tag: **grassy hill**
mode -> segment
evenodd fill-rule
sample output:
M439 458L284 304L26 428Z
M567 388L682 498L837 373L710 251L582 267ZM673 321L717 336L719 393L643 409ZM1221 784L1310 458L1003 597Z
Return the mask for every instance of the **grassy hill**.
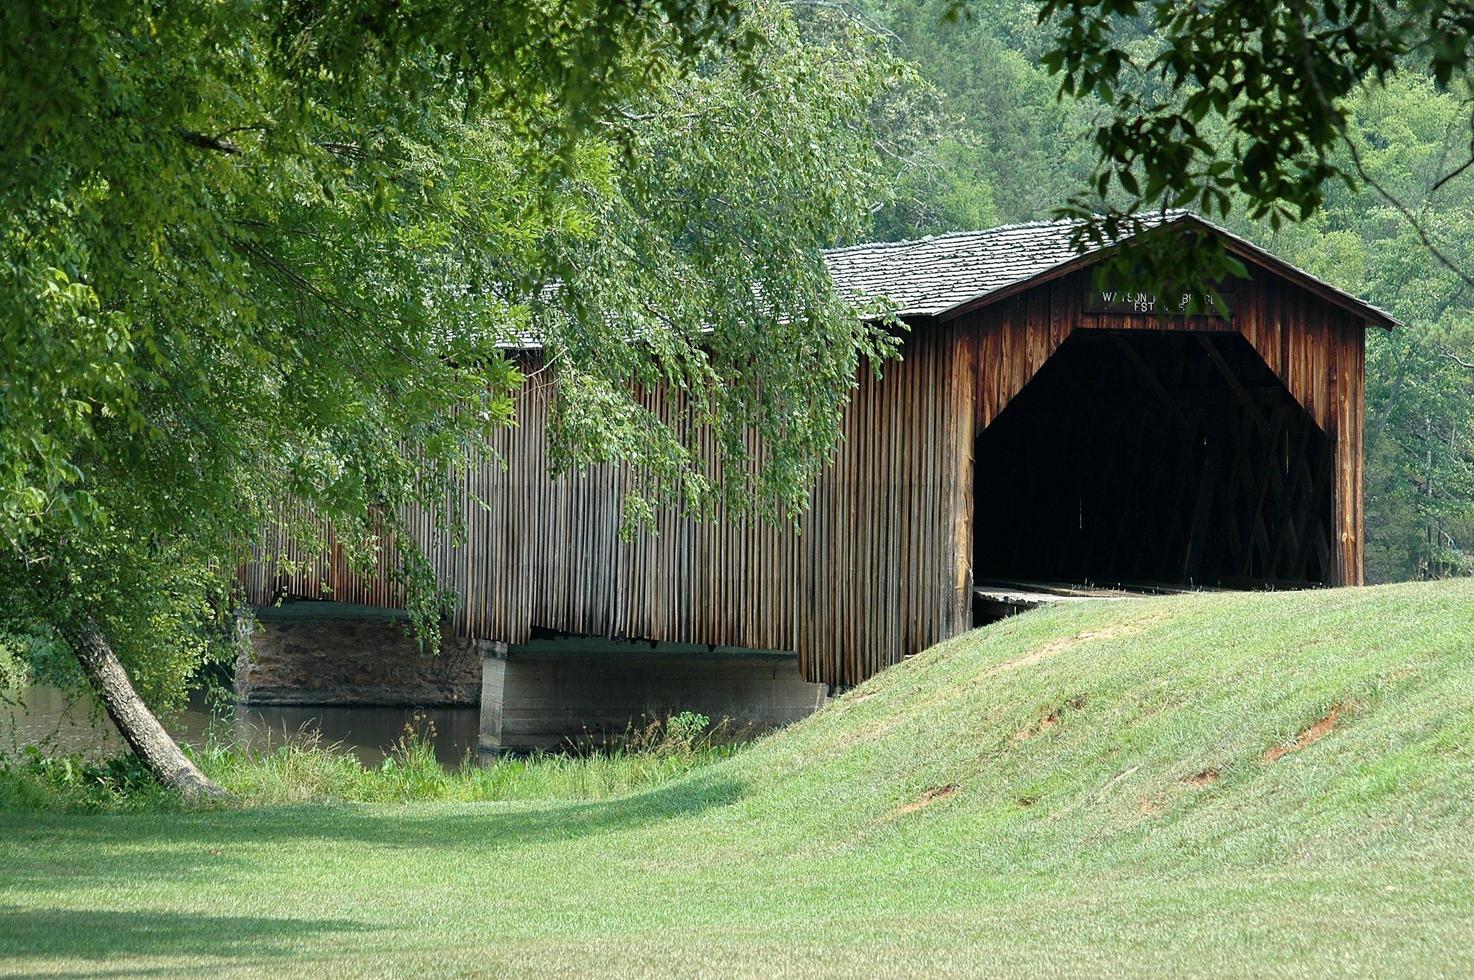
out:
M24 972L230 968L247 972L648 972L672 974L1064 972L1394 973L1474 971L1474 592L1472 582L1305 593L1168 597L1034 612L947 642L863 685L814 717L731 758L645 792L596 803L348 805L98 816L0 815L0 968Z

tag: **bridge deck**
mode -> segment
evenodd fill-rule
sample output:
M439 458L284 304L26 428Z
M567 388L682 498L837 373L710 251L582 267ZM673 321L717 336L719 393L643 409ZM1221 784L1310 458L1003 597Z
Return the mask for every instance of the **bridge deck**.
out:
M1010 581L999 580L976 583L973 589L974 601L974 624L978 625L1034 608L1063 603L1118 601L1154 595L1175 594L1193 590L1153 583L1133 583L1107 587L1088 584L1052 582Z

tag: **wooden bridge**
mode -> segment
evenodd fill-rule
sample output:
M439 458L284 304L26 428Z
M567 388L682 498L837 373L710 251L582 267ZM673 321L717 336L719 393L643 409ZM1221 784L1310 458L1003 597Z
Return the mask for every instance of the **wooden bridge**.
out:
M844 440L796 527L696 520L662 512L651 531L620 537L620 508L633 475L614 466L554 479L543 440L552 389L530 385L518 398L519 425L496 435L503 464L489 460L472 473L464 518L470 542L431 553L442 581L462 599L451 626L458 635L518 646L541 632L795 652L804 679L846 686L972 625L976 603L1010 606L1121 598L1077 589L975 589L975 581L1155 583L1164 588L1335 586L1362 582L1363 332L1395 325L1387 315L1194 216L1167 220L1161 234L1216 236L1251 271L1219 316L1188 315L1140 289L1099 296L1091 272L1105 253L1076 254L1067 223L1042 223L839 250L827 256L836 285L850 295L893 298L910 327L900 360L881 379L861 375L844 419ZM290 576L264 561L245 570L246 591L259 603L287 595L385 605L399 602L388 576L354 577L335 556L296 555L306 568ZM678 408L665 393L651 392L647 406L670 417ZM430 542L433 516L415 515L416 533ZM542 350L519 353L530 369L544 362Z

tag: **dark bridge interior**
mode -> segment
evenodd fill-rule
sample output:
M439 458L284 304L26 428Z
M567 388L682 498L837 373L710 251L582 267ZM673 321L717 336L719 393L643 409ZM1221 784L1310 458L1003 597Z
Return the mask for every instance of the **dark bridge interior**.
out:
M1332 441L1297 403L1244 338L1236 334L1076 331L978 439L975 460L974 579L1119 585L1286 587L1325 583L1332 577Z

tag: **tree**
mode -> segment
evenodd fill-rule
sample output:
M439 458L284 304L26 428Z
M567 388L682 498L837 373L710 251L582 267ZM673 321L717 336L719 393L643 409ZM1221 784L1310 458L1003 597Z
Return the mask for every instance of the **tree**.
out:
M1266 219L1274 230L1287 221L1304 221L1323 203L1331 182L1369 186L1416 228L1422 227L1413 211L1367 169L1351 123L1354 100L1405 71L1423 72L1441 86L1468 90L1474 47L1474 6L1454 0L1397 0L1387 3L1328 0L1233 0L1185 5L1168 0L1045 0L1038 16L1057 32L1041 63L1060 77L1061 95L1099 99L1107 111L1094 136L1099 158L1091 188L1077 195L1063 213L1092 218L1092 236L1102 237L1139 224L1136 215L1155 208L1192 206L1205 215L1226 217L1237 201L1252 219ZM1474 120L1470 118L1470 161L1457 163L1442 179L1451 179L1474 166ZM1456 269L1429 236L1421 236L1436 257Z
M398 573L413 619L431 641L445 602L422 555L398 531L406 507L442 505L495 426L509 423L518 376L500 345L533 332L558 361L561 460L629 459L653 470L652 497L702 506L718 497L775 513L791 512L838 431L838 413L860 362L885 357L890 342L832 294L818 248L853 231L880 195L869 106L902 76L865 35L830 17L807 39L782 7L720 0L416 5L360 0L316 4L183 1L146 7L120 0L64 5L23 1L0 10L0 355L1 633L67 645L130 745L161 779L192 794L214 792L143 707L177 699L189 674L229 637L232 575L265 522L279 519L311 546L330 533L361 565L390 543L405 557ZM641 413L630 385L656 379L689 387L692 417L715 428L729 457L705 473L682 431ZM752 425L768 443L763 467L746 466L735 434Z
M1056 87L1036 63L1047 37L1029 6L979 0L961 8L952 0L921 1L861 0L868 17L898 55L912 62L925 84L908 89L910 98L891 107L897 117L931 135L903 155L892 204L876 212L872 235L887 240L1045 218L1089 175L1089 157L1076 138L1084 108L1055 100Z

